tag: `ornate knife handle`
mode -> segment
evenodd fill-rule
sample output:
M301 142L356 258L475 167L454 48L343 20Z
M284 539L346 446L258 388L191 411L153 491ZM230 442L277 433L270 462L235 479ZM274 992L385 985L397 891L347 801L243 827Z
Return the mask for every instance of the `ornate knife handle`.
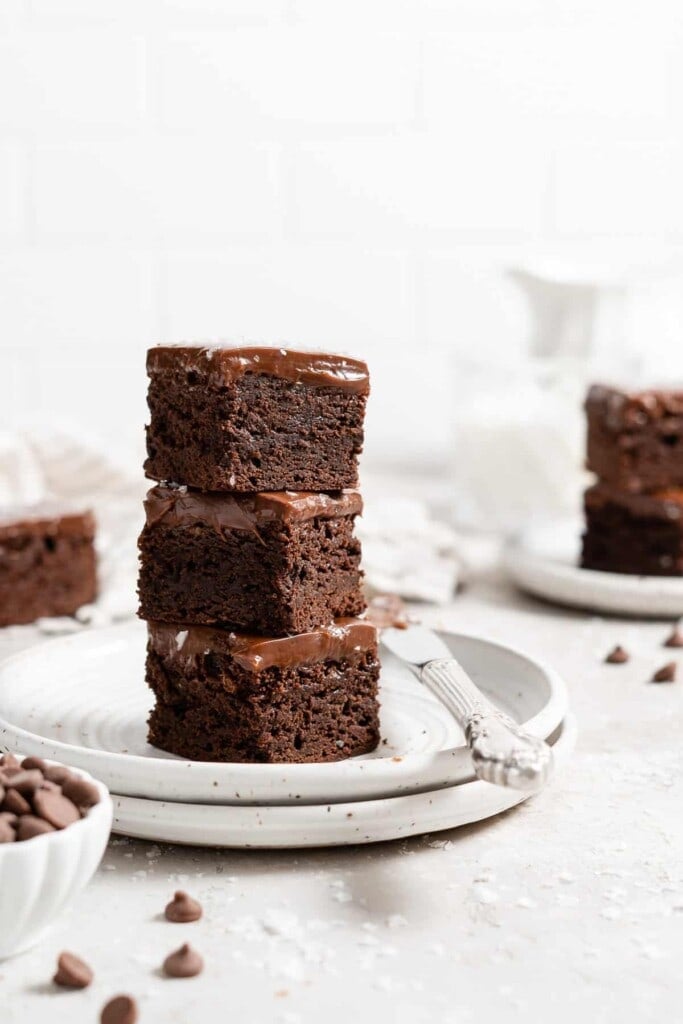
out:
M525 732L501 710L495 707L477 687L455 659L438 659L426 663L421 670L421 681L435 694L454 716L463 730L471 752L474 769L477 777L494 784L526 791L541 789L552 773L553 753L547 743Z

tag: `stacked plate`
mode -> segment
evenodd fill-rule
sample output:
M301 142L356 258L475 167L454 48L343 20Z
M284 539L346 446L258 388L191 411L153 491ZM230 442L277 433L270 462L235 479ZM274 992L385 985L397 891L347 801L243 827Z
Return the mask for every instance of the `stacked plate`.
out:
M146 744L146 719L152 701L144 683L145 626L132 623L54 640L10 658L0 665L0 747L61 761L86 770L109 786L114 802L114 830L125 835L162 841L224 847L298 847L367 843L447 829L494 815L527 798L528 794L497 787L475 779L462 733L450 715L401 663L383 651L381 680L382 744L373 754L332 764L278 765L216 764L183 761ZM553 670L512 649L469 635L441 634L455 656L489 697L533 734L553 744L556 765L561 765L573 748L575 732L563 682Z

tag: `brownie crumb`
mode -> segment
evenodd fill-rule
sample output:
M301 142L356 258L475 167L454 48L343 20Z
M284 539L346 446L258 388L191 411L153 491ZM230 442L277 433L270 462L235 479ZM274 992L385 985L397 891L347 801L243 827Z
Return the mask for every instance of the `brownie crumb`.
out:
M674 662L669 662L657 671L654 674L651 681L655 683L668 683L676 680L677 664Z
M683 648L683 633L681 630L679 625L676 625L664 643L664 646L668 648Z
M605 659L605 663L610 664L622 664L627 663L630 659L630 657L626 650L620 645L616 645L608 654Z

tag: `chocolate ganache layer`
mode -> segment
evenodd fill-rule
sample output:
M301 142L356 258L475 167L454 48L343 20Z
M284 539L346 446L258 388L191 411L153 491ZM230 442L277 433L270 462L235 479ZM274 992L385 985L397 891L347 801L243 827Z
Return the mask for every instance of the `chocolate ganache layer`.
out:
M258 347L228 348L217 345L162 345L149 349L147 359L147 369L149 374L167 371L177 372L180 364L187 373L200 373L218 379L222 383L228 384L247 374L259 374L320 387L331 387L360 394L369 393L369 375L367 365L362 361L335 354L295 351L282 348Z
M186 625L182 626L148 621L149 647L161 658L171 663L176 662L186 670L195 659L211 654L222 654L230 657L245 670L256 673L272 667L287 668L329 661L360 661L369 651L376 655L377 631L373 623L353 618L341 618L326 626L301 634L278 638L269 638L210 627Z
M150 489L145 500L146 523L149 527L161 521L171 527L181 527L199 523L210 526L218 532L225 530L257 531L258 527L277 520L288 522L302 522L317 518L330 519L356 515L362 512L362 499L359 491L347 490L330 494L314 492L284 491L234 495L229 493L195 491L171 485L159 485Z

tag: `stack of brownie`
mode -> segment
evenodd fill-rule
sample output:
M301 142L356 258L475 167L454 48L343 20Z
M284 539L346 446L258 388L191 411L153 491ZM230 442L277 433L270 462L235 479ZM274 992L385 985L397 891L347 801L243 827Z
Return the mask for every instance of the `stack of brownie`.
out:
M598 481L586 491L584 499L586 524L581 562L584 568L611 572L663 576L683 575L683 391L651 390L632 392L597 385L590 388L585 405L588 420L587 467L598 476Z
M359 542L354 535L354 518L363 508L356 484L369 379L366 364L345 357L265 348L159 346L148 351L150 425L147 429L146 476L158 481L145 498L146 522L140 538L140 616L148 621L147 681L157 699L149 720L149 741L157 747L190 759L207 761L292 762L336 760L372 750L378 744L377 641L375 626L358 617L364 610Z

